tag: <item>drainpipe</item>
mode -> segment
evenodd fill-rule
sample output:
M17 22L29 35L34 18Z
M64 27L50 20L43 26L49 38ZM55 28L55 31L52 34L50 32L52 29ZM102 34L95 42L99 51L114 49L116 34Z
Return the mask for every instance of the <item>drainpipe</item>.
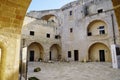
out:
M112 13L111 15L112 22L113 34L114 44L116 44L116 39L115 32L114 21L114 17Z

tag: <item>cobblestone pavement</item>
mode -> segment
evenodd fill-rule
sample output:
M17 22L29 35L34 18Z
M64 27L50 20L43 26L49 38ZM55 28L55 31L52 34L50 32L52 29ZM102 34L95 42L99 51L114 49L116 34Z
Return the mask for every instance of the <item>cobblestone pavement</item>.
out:
M34 76L40 79L41 80L120 80L120 69L114 69L112 68L112 64L107 62L103 63L104 62L90 62L86 63L76 62L68 62L70 63L64 62L56 62L52 63L36 62L29 62L28 73L28 77L32 77ZM34 68L37 68L35 67L40 67L41 69L41 71L39 72L33 72Z

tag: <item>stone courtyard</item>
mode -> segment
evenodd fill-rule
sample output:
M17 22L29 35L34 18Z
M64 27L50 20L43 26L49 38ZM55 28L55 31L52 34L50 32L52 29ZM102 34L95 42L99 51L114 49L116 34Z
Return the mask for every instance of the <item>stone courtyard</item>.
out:
M108 62L90 62L86 63L76 62L55 62L51 63L35 62L29 62L28 73L28 77L32 77L34 76L40 79L41 80L120 80L120 69L114 69L112 68L112 64ZM41 69L41 71L39 72L33 72L34 68L37 68L35 67L40 67Z

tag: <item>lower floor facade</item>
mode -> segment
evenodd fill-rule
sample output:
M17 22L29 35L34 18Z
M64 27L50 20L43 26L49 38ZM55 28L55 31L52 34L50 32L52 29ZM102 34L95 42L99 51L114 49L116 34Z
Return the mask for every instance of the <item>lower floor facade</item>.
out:
M48 60L55 61L83 61L98 62L110 62L112 61L111 56L110 46L109 48L108 45L104 44L105 43L98 42L91 44L88 48L80 49L76 48L78 49L70 49L72 50L65 48L64 48L59 44L54 44L47 46L49 45L45 46L47 45L42 45L42 44L38 42L34 42L32 43L28 46L26 47L26 51L23 51L23 56L27 56L26 55L28 56L23 58L28 58L24 60L27 60L31 62L38 61L50 61Z

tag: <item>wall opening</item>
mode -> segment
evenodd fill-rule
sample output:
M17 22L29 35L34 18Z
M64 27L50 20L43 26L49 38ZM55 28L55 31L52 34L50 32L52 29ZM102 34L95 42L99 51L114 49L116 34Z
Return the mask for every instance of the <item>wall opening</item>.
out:
M59 61L61 58L61 49L59 45L57 44L53 44L50 48L50 54L49 59L50 59L54 61Z
M90 36L103 35L107 34L108 28L105 22L100 20L95 20L91 22L88 26L87 31L87 35Z
M111 55L110 50L105 44L101 43L96 43L91 46L90 47L88 53L89 61L103 62L111 62Z
M39 61L44 60L43 54L44 56L44 51L42 45L36 42L31 43L28 47L28 61Z
M74 50L74 60L77 61L79 60L79 51L78 50Z

